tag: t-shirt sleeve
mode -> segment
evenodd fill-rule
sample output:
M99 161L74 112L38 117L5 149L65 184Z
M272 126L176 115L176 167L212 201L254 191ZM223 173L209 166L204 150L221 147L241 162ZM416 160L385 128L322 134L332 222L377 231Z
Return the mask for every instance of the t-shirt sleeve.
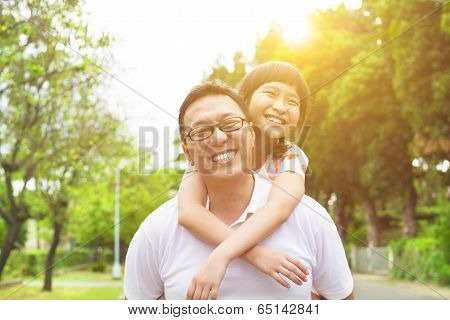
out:
M284 172L289 171L297 173L303 177L304 177L309 163L309 160L305 153L295 144L291 144L288 150L281 160L281 162L277 174Z
M328 215L323 217L323 222L319 224L319 227L315 235L316 251L316 262L313 271L313 286L318 293L327 299L343 299L350 295L353 290L353 278L346 258L345 251L336 227L334 223Z
M128 249L125 265L124 280L124 292L127 299L132 300L141 300L145 299L152 300L158 299L164 292L164 285L160 275L158 266L159 256L158 248L154 246L141 226L134 236Z

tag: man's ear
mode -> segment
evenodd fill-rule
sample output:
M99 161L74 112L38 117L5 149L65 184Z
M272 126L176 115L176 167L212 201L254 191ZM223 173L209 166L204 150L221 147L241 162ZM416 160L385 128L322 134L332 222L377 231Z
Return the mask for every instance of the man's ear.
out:
M181 143L183 144L181 144L186 158L192 166L193 163L188 147L186 146L184 142Z

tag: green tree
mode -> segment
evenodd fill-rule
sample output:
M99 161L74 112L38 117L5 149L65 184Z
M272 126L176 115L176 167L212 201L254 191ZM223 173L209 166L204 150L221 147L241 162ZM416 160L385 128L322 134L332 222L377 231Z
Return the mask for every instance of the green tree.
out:
M425 159L433 167L444 159L448 159L450 153L449 128L450 111L447 104L450 99L450 68L448 64L448 57L450 53L450 37L445 28L445 20L446 14L449 10L449 2L415 0L396 4L383 1L368 1L367 6L381 19L380 36L382 40L391 38L425 16L428 16L408 32L391 44L389 52L394 61L394 68L392 80L392 85L403 116L408 122L412 128L414 137L409 146L409 152L411 160L417 158ZM413 179L419 177L412 171L413 175L405 186L405 204L402 210L405 218L405 235L412 236L417 235L417 228L414 221L417 203L417 192Z
M447 60L450 55L450 35L445 29L445 18L449 11L450 2L413 0L394 4L383 1L374 1L373 9L382 20L382 38L390 38L410 26L412 22L417 21L428 14L428 17L392 44L392 56L395 62L393 85L396 95L402 106L402 111L414 129L416 141L413 157L419 156L427 158L432 163L439 162L450 154L450 144L448 138L450 134L450 129L448 125L450 117L450 110L447 105L450 100L450 67Z
M312 88L313 96L313 109L307 124L311 129L302 146L310 158L310 173L307 177L307 192L327 206L332 193L338 197L334 209L338 222L346 229L351 217L349 211L357 213L360 207L366 214L369 242L375 245L381 243L380 225L385 223L387 214L403 218L404 235L412 236L417 235L416 208L418 200L416 179L421 178L411 164L414 159L425 158L432 166L449 157L448 127L449 109L444 106L449 102L448 67L446 63L449 52L448 3L444 6L437 1L412 1L399 4L378 0L366 0L360 10L346 10L344 6L315 13L310 20L313 32L309 41L295 44L286 42L280 29L274 26L265 37L258 40L252 65L271 60L284 60L298 66ZM372 54L384 42L395 37L418 20L437 8L436 14L430 16L381 50ZM228 74L215 73L217 77L227 80ZM383 222L378 218L384 213Z
M322 202L326 207L332 193L337 195L336 215L340 228L341 237L346 238L344 230L348 228L349 217L347 212L358 203L363 203L368 223L372 226L369 237L371 243L379 244L378 226L379 224L374 203L368 192L358 185L359 195L355 194L355 189L350 188L349 177L343 166L350 168L357 164L357 159L349 153L337 147L348 141L350 132L344 123L336 123L337 112L331 113L336 101L329 98L335 93L335 98L345 94L345 90L337 91L333 83L341 81L341 72L347 68L356 61L355 56L368 44L375 46L374 31L374 23L360 11L348 11L342 6L334 10L328 10L316 13L311 19L311 23L315 31L310 42L295 44L286 43L277 29L271 30L267 36L258 42L255 57L258 64L268 60L281 60L288 61L298 66L312 88L312 93L314 98L313 109L308 121L308 125L312 130L302 145L310 159L310 173L307 177L307 192ZM352 128L355 130L364 125L355 121ZM348 107L354 112L355 108Z
M26 198L39 166L49 167L54 160L71 151L70 140L63 140L69 135L66 131L75 121L76 111L79 106L95 105L97 100L94 88L100 83L99 70L86 59L75 55L61 43L64 43L98 63L104 65L108 59L106 49L109 45L109 36L93 37L84 21L79 1L30 1L12 0L0 2L0 28L2 35L0 39L0 152L1 177L7 191L1 194L2 202L7 205L0 207L0 215L8 227L6 238L2 245L0 257L0 276L24 222L31 217L33 213Z
M245 60L241 52L236 52L233 59L234 64L233 65L233 71L229 71L226 66L225 66L218 60L216 61L216 65L212 67L211 73L207 76L207 80L219 79L231 86L236 86L241 79L242 79L246 72L245 70L246 64Z
M330 102L329 117L323 128L328 132L326 155L328 166L324 173L337 170L345 174L340 182L347 185L360 202L365 212L369 229L368 238L370 244L380 245L379 222L377 216L377 203L385 202L402 194L405 185L411 184L412 178L412 171L407 146L412 137L411 129L406 121L402 117L389 80L391 75L392 64L381 55L370 57L365 63L351 70L336 83L329 98ZM340 168L332 168L332 162ZM340 129L336 130L339 125Z
M74 190L81 188L90 183L98 176L98 172L102 172L112 167L122 155L118 151L125 149L123 145L127 146L127 141L122 139L119 134L120 122L106 112L101 112L97 106L90 103L84 106L79 104L71 121L67 121L66 129L57 143L64 144L59 148L66 150L50 163L44 163L38 167L36 176L39 191L49 208L48 220L53 232L49 251L47 255L43 291L51 291L54 259L58 245L69 221L69 209L73 196Z
M120 202L121 222L120 229L121 247L126 248L143 220L155 209L175 195L182 177L182 173L173 169L161 169L148 174L140 174L136 165L130 164L121 171L121 187ZM70 216L69 234L80 244L86 244L90 247L100 247L113 246L113 236L115 193L115 181L113 173L104 172L101 178L76 190L73 200L69 209Z

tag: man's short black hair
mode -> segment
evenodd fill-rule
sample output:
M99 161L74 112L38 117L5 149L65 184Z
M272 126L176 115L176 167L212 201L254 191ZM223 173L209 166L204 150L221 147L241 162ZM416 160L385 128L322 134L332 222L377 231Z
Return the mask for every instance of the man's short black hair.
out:
M234 100L238 105L244 114L247 119L247 107L243 99L237 91L231 87L218 80L213 81L204 83L194 87L191 90L184 100L179 110L179 127L181 140L184 142L185 138L184 132L185 134L184 118L186 111L191 104L203 97L213 95L220 95L227 96Z

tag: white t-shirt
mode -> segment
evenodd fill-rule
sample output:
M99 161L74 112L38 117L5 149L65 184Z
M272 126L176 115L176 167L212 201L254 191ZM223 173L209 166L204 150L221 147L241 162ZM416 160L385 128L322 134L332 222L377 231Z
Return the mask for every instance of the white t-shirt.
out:
M324 208L310 197L304 196L299 204L286 222L260 243L264 247L285 252L300 260L310 271L307 282L299 286L286 279L291 285L290 289L283 287L272 278L260 272L253 266L239 258L233 260L228 267L219 291L218 299L310 299L312 285L318 293L328 299L343 299L353 291L353 279L347 262L342 243L334 223ZM174 198L166 202L145 219L131 241L126 258L124 286L125 295L129 299L156 299L164 294L167 299L185 299L188 287L194 275L213 249L213 247L199 240L186 229L178 224L178 199ZM234 229L244 222L249 213L253 213L266 203L272 185L268 180L255 175L255 186L250 203L240 218L230 225Z

